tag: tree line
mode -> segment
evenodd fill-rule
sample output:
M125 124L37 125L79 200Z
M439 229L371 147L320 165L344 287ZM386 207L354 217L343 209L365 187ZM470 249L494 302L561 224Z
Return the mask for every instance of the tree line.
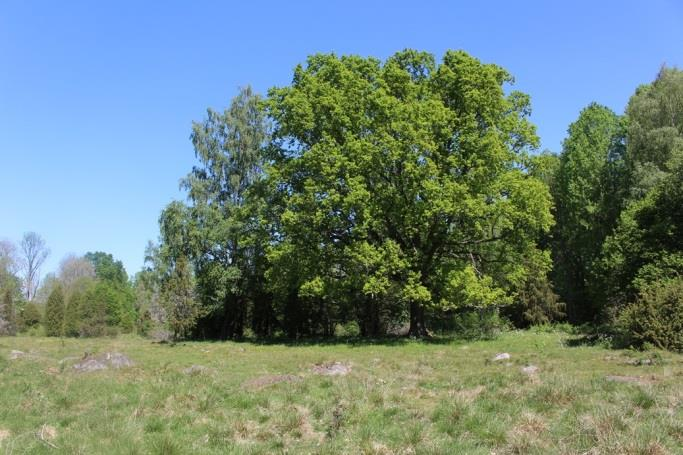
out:
M160 241L148 244L145 267L131 280L114 281L96 274L99 283L119 283L127 294L124 305L101 305L102 326L144 331L164 325L176 338L238 339L247 335L301 337L349 334L371 337L400 332L419 337L473 323L481 330L505 320L518 327L566 320L574 324L589 324L623 344L638 346L648 343L671 349L683 349L683 232L683 71L663 66L653 82L637 87L622 116L594 102L569 126L561 153L538 152L539 140L531 120L531 97L512 88L513 77L500 66L484 63L462 51L447 51L440 61L428 53L405 49L385 60L318 53L296 67L290 85L270 89L264 97L244 87L222 113L209 108L205 120L193 123L191 137L197 163L181 181L188 200L171 202L160 214ZM88 302L103 301L92 288L84 293L63 290L66 301L82 294L82 321L90 321Z
M315 55L296 68L290 86L272 88L264 98L245 87L223 113L209 109L205 121L194 124L191 137L198 163L182 182L189 200L168 205L160 217L160 239L149 271L177 302L175 320L184 319L177 332L189 337L240 338L247 330L259 336L330 336L339 327L354 323L362 336L378 336L404 326L413 337L427 336L431 328L447 328L464 315L475 315L479 322L500 314L520 327L565 319L574 324L589 323L631 345L651 342L668 347L670 342L649 334L663 331L672 305L680 315L682 262L681 181L683 146L683 72L664 66L653 82L637 88L622 116L595 102L586 107L569 127L562 151L537 153L539 140L530 119L530 96L511 89L512 76L499 66L482 62L462 51L448 51L439 63L431 53L404 50L383 61L355 56Z
M84 337L110 335L135 331L142 334L151 322L148 314L138 308L135 293L134 282L130 281L122 263L114 259L112 255L102 252L88 252L84 256L68 255L61 261L57 273L49 273L40 281L40 268L50 252L44 241L38 234L32 232L25 235L19 249L9 241L2 241L0 254L0 335L12 335L18 332L27 331L53 336L65 336Z

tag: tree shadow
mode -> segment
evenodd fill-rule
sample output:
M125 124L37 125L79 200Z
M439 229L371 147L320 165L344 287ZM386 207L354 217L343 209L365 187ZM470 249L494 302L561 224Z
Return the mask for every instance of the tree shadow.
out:
M404 346L410 344L441 345L451 344L460 341L465 341L460 338L452 336L435 336L419 339L402 336L373 337L371 338L355 336L338 336L334 337L310 337L295 339L284 337L257 338L237 340L238 343L242 343L258 345L279 345L289 347L333 346L349 346L354 348L358 347L377 346Z
M354 348L358 347L377 346L403 346L411 344L438 345L445 345L461 343L472 341L465 338L454 335L438 335L419 339L403 336L366 337L354 336L314 337L304 337L296 339L283 336L265 337L261 338L257 337L246 337L241 339L231 340L209 339L186 340L189 342L198 341L210 343L222 343L226 341L247 345L299 347L328 346L349 346ZM181 344L185 342L181 342L172 344Z
M610 329L601 325L582 325L580 326L575 326L572 332L573 337L565 340L564 344L569 347L597 346L601 346L614 349L613 342L614 335Z

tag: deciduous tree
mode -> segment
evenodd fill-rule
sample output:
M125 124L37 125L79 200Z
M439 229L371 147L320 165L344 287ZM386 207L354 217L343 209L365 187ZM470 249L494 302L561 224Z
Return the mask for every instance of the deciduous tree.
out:
M522 258L535 250L534 238L552 225L548 188L525 170L529 164L528 153L538 142L529 119L529 97L515 90L506 95L504 86L512 80L508 73L497 65L484 64L464 52L448 51L438 66L430 54L408 50L395 55L385 62L353 56L317 55L296 68L292 84L269 92L269 111L275 121L279 160L274 176L284 206L280 230L271 257L277 270L270 277L293 277L283 298L314 300L319 311L342 304L335 289L354 289L371 299L389 298L399 302L410 317L410 335L426 336L426 312L458 307L478 308L508 304L526 272ZM283 273L290 265L295 272Z
M24 290L27 301L32 301L39 286L40 282L40 270L44 262L48 257L50 252L46 245L44 240L36 232L27 232L23 237L21 244L21 251L23 255L23 260L22 264L24 272Z

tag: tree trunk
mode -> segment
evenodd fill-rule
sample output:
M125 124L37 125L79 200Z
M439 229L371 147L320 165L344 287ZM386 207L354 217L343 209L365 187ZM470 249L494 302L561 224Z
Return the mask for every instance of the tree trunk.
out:
M239 296L227 296L224 305L224 314L223 325L221 331L221 339L240 339L243 337L244 329L244 300Z
M424 307L420 303L416 302L411 302L410 307L410 326L408 335L413 338L425 338L429 337L426 327L425 322L425 314Z

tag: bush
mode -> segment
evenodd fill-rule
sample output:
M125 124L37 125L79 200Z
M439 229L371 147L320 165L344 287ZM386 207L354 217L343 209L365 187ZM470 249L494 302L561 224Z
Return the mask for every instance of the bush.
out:
M683 276L654 284L642 291L637 301L624 309L618 317L617 326L618 339L617 344L639 348L643 348L647 343L661 349L683 352Z
M19 316L18 321L19 325L22 330L28 330L40 324L42 318L40 310L36 304L32 302L28 302L25 306Z
M494 339L502 332L509 329L510 325L509 321L502 317L497 308L487 308L485 309L469 309L454 313L450 313L443 317L433 318L430 322L430 327L437 333L447 335L451 334L466 339L476 340L477 339Z
M337 324L335 327L335 336L344 337L355 337L359 336L361 332L359 325L357 321L350 321L343 324Z
M153 321L149 310L142 310L138 312L138 316L135 325L135 330L138 335L145 336L149 334L153 327Z
M551 283L544 273L529 276L524 285L518 292L513 304L502 308L502 313L518 328L528 328L529 326L550 324L562 320L565 316L565 305L554 291Z

